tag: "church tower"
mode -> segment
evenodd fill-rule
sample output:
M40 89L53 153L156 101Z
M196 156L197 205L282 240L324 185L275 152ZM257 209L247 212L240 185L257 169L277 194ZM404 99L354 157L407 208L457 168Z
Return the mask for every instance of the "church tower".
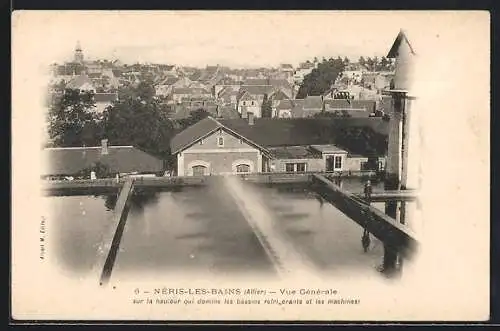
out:
M80 43L78 40L75 49L74 58L74 62L78 63L83 64L84 59L83 52L81 48Z

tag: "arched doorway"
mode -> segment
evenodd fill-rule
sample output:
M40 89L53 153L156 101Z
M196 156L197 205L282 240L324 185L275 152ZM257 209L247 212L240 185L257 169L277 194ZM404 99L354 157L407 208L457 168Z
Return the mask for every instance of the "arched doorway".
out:
M232 170L233 174L235 173L239 174L244 173L250 173L254 172L254 162L250 160L246 159L237 159L239 160L235 160L232 164Z
M195 165L197 166L193 166L192 169L193 176L205 176L207 173L207 167L202 165Z
M250 166L246 164L240 164L236 166L236 172L239 173L246 173L250 172Z

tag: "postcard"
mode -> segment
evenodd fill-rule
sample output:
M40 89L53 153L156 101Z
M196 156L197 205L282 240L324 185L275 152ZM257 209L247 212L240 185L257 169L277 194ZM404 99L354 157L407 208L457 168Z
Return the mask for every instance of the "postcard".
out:
M12 213L11 303L13 320L64 321L283 321L486 321L489 316L489 180L490 48L489 12L472 11L14 11L12 18Z

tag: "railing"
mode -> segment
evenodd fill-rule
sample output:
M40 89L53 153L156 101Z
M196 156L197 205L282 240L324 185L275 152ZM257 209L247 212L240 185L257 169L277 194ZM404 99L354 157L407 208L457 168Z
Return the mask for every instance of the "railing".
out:
M43 187L43 191L48 195L89 195L118 192L129 176L118 179L114 178L75 180L49 180L44 182ZM353 177L365 177L372 178L378 174L374 171L335 171L331 172L274 172L233 174L248 182L258 184L299 184L311 182L311 177L316 174L322 175L332 180ZM221 175L213 176L183 176L161 177L134 177L134 186L139 189L153 188L162 189L189 186L204 186L209 182L224 177Z
M338 186L331 182L323 176L316 174L313 178L314 190L344 214L374 235L386 244L389 245L398 251L404 256L408 258L412 256L418 248L419 244L415 234L409 229L392 218L375 208L365 203L363 198L354 194L341 190Z

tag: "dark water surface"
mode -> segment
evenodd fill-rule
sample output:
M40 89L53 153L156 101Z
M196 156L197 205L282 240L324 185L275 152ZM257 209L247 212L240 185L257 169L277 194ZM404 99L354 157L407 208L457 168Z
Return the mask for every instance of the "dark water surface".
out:
M235 273L253 273L274 274L274 269L265 252L239 208L224 185L216 184L200 188L187 188L177 192L160 192L145 198L135 198L130 210L112 276L119 277L124 274L150 272L165 274L173 271ZM368 253L363 253L361 242L362 228L328 203L323 203L312 193L305 190L287 190L282 188L250 186L246 192L258 196L272 216L273 227L284 234L294 247L305 255L319 268L332 273L349 270L355 271L371 269L382 261L383 248L380 242L372 237L372 247ZM46 198L52 211L51 220L57 251L52 254L63 268L79 274L89 274L97 261L97 251L105 233L109 229L113 203L113 198L84 196ZM354 192L361 192L364 184L358 179L344 181L344 189ZM383 190L382 185L374 185L374 191Z

